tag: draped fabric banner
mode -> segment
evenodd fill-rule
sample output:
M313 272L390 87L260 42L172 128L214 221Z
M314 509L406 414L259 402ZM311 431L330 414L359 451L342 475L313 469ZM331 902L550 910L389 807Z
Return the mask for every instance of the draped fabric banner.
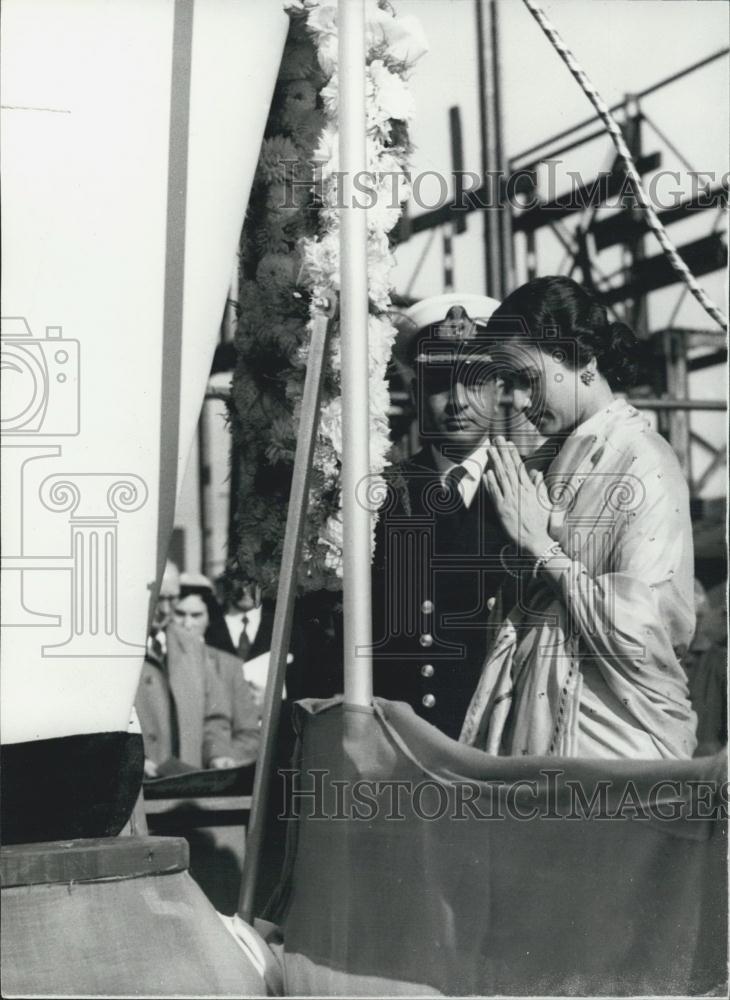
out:
M175 500L199 415L288 22L281 4L233 0L116 0L85 4L74 0L9 0L3 6L3 212L2 441L3 479L2 595L3 605L2 734L5 744L127 730L143 655L148 622L172 528Z
M615 995L723 993L727 970L725 757L676 762L493 757L450 740L403 705L376 699L374 712L343 707L340 702L299 702L297 724L300 737L292 777L292 802L300 818L290 824L286 871L266 915L281 926L286 995Z

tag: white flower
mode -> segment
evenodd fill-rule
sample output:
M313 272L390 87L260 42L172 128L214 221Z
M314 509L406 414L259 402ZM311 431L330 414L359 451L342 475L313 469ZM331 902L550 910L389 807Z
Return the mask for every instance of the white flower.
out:
M336 35L323 35L319 41L317 48L317 58L320 66L324 74L328 77L335 73L338 62L338 40Z
M385 11L381 11L382 17L371 26L373 37L373 44L386 44L389 58L393 61L410 67L428 51L429 47L427 38L420 22L414 15L390 17Z
M339 288L339 259L340 253L338 232L332 231L320 239L304 240L301 245L303 267L305 280L311 285L318 288Z
M376 230L388 233L393 229L402 213L398 198L398 177L386 175L383 171L378 171L372 206L368 207L368 225L371 230Z
M330 361L332 369L337 373L341 373L341 365L342 361L341 356L341 337L338 335L333 337L330 343Z
M391 71L382 60L375 60L368 66L368 75L372 88L372 99L375 105L372 111L381 115L388 119L397 119L410 122L414 114L414 105L412 95L402 77Z
M343 523L340 515L334 515L329 517L320 536L320 540L326 548L325 561L326 567L336 573L341 578L343 570L342 558L343 546Z
M369 349L372 373L373 366L379 369L384 369L389 362L393 345L397 334L396 328L387 317L371 315L368 322Z
M315 163L322 166L323 170L326 166L328 173L337 169L339 153L339 140L337 127L333 122L329 122L322 130L320 134L317 146L313 152L312 158Z
M307 27L314 35L319 46L324 36L337 36L337 4L319 2L311 8L307 20Z
M389 248L387 234L373 229L369 232L368 247L368 267L370 300L379 311L385 311L390 307L391 275L394 264L394 260Z
M366 0L366 48L368 55L374 50L382 51L383 47L387 49L389 60L410 68L428 49L428 42L419 20L413 16L397 17L379 7L377 0ZM309 10L307 25L317 41L317 54L323 71L328 74L336 70L338 58L337 33L337 5L330 3L323 3L316 0L290 0L290 6L300 10Z
M337 456L341 458L342 454L342 402L341 397L337 396L321 408L320 417L319 432L325 440L330 442Z
M378 165L380 176L380 182L387 192L389 204L398 203L402 204L410 198L411 188L409 179L403 165L396 156L387 150L381 150Z
M366 107L368 192L355 194L360 199L368 199L368 281L371 308L384 315L370 314L368 327L369 419L369 464L372 476L379 477L387 464L391 445L388 418L390 403L387 374L396 331L388 316L394 260L387 236L396 223L410 191L402 153L386 148L393 119L409 121L413 118L413 103L402 72L424 53L427 44L415 18L397 18L375 0L366 0L366 48L371 59L366 72ZM305 281L315 296L337 290L340 284L339 208L345 191L340 173L337 120L339 101L337 70L337 7L332 1L298 0L298 9L308 11L307 27L315 39L318 62L329 79L320 93L327 121L313 155L322 202L318 236L301 240L299 246ZM336 487L341 473L342 439L342 397L336 394L323 401L313 462L329 489ZM319 543L324 549L326 570L340 577L342 573L342 513L329 517L319 531ZM334 376L335 394L341 370L341 338L336 332L330 343L329 369ZM315 514L320 500L314 489L310 498L310 515L318 525ZM309 352L305 344L298 354L305 365ZM371 519L373 545L376 514ZM317 585L328 585L325 576Z
M382 60L378 59L368 65L366 75L366 126L369 133L380 132L387 140L390 129L389 123L391 119L409 121L413 118L415 109L412 97L407 86L401 77L389 69ZM327 84L320 92L326 114L333 122L337 119L339 103L339 80L337 72L333 72Z
M318 442L316 446L314 463L324 477L327 490L331 489L338 484L340 475L340 463L334 451L331 447ZM314 497L315 506L319 501L319 497Z

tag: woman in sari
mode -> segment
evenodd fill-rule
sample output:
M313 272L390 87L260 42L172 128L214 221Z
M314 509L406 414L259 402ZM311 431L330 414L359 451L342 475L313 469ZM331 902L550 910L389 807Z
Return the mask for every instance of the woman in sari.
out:
M490 447L486 484L499 519L519 554L510 571L518 577L520 597L497 635L465 719L461 740L496 754L650 759L691 757L695 746L695 722L681 661L694 633L692 540L687 486L674 453L629 402L614 393L630 384L638 342L625 324L609 323L604 307L570 278L548 277L532 281L512 293L492 316L487 330L495 345L493 353L512 388L513 404L546 439L539 452L548 456L546 471L527 470L514 444L498 436Z

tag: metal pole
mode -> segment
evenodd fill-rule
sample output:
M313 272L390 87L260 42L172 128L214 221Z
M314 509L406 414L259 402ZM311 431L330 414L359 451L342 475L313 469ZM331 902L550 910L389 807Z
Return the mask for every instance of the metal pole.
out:
M340 210L341 290L340 312L341 320L343 449L342 472L343 520L344 696L346 703L368 707L372 700L371 555L371 519L367 506L358 502L358 484L365 484L369 475L369 391L367 229L367 211L360 204L353 182L367 167L365 99L365 27L364 0L339 0L338 11L339 37L339 145L344 197Z
M624 133L630 150L635 159L639 159L643 154L642 117L638 102L633 95L627 94L625 100ZM630 323L639 338L646 338L649 332L648 307L646 296L639 291L633 301L630 310ZM637 235L632 234L626 245L632 274L641 260L645 259L644 238L642 231ZM630 209L632 221L639 225L643 220L643 214L637 205Z
M727 401L721 400L674 398L653 398L629 397L628 400L634 408L669 412L677 410L690 411L725 411L728 407Z
M451 106L449 110L449 125L452 169L454 185L454 199L456 207L456 214L453 220L454 234L461 234L467 231L466 213L464 209L464 162L462 128L459 106Z
M201 570L205 575L209 575L212 558L211 547L211 519L210 515L211 499L211 470L209 452L209 441L210 425L208 407L208 403L204 398L197 427L198 451L198 483L199 521L201 541Z
M686 401L689 395L689 387L687 357L687 339L679 335L664 332L663 336L666 370L667 397ZM689 413L679 407L670 411L668 427L670 443L678 458L684 474L692 490L692 479Z
M229 445L230 467L230 474L228 478L228 507L227 558L238 550L238 538L236 522L236 503L238 494L241 471L241 462L239 450L232 445L232 437ZM239 255L237 250L233 264L230 288L221 325L221 343L235 340L238 316L239 278Z
M444 292L449 292L453 291L454 285L453 251L453 235L454 227L448 223L443 228L442 242L443 250L443 284Z
M322 302L323 311L315 317L308 356L300 419L272 632L269 672L267 678L262 716L261 747L256 766L250 816L239 900L238 913L247 923L252 923L256 884L266 824L266 809L274 760L275 748L294 610L297 569L300 560L301 544L307 507L311 469L320 411L320 400L331 321L334 311L334 303Z
M451 221L445 224L442 231L443 249L443 284L444 292L451 292L454 288L454 272L453 239L455 235L465 232L467 228L466 215L462 208L463 198L463 178L464 170L463 147L460 111L458 107L454 106L449 109L449 125L455 211Z
M499 6L496 0L491 0L490 6L494 85L493 83L494 107L493 111L496 142L496 157L499 174L499 204L498 215L500 254L500 282L498 298L503 299L514 287L514 252L511 213L511 206L506 198L508 167L508 163L504 153L504 127L502 106L501 68L499 18Z
M494 74L490 9L487 0L476 0L476 18L478 53L480 129L481 135L481 167L488 207L483 210L484 231L485 269L486 294L500 298L500 243L499 214L495 204L499 194L499 167L497 161L496 126L494 119Z

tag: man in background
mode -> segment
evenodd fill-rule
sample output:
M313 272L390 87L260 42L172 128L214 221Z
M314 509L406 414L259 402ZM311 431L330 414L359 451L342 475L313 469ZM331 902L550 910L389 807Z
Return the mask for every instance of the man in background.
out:
M225 619L234 648L239 656L244 662L270 649L274 612L273 601L262 601L261 587L252 580L244 580L233 584L225 603Z
M244 664L243 672L258 705L262 705L268 670L268 654L270 653L274 618L274 601L263 599L260 585L251 580L234 581L225 597L225 621L236 654Z

